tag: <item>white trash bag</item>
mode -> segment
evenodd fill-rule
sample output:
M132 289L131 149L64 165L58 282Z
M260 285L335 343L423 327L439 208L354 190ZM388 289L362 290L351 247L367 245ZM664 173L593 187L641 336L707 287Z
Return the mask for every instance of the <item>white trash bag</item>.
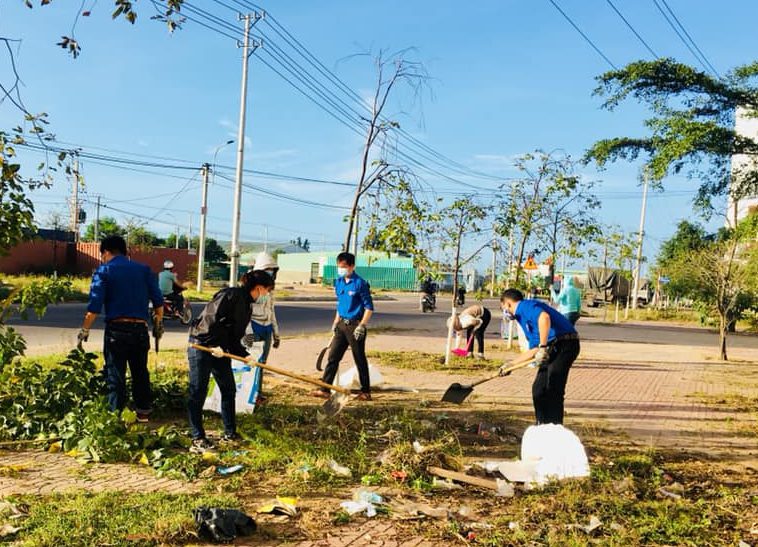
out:
M356 366L353 366L345 372L339 375L337 385L349 389L356 389L360 388L360 383L359 374ZM369 364L369 374L371 386L378 386L383 384L384 380L378 368L371 364Z
M590 473L589 463L584 447L576 434L562 425L552 424L530 426L523 435L521 449L521 462L532 469L532 482L542 486L549 481L575 477L587 477Z

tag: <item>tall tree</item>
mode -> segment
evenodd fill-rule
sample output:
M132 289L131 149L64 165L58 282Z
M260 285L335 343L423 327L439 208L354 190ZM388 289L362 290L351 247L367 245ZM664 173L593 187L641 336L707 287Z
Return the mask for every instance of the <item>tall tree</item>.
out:
M350 212L347 218L347 226L345 238L344 249L349 251L360 206L361 198L370 191L372 187L381 181L389 180L393 175L405 173L408 169L394 161L393 131L399 128L399 122L386 118L386 110L389 105L390 98L399 86L407 86L417 97L429 78L423 65L408 58L409 50L403 50L393 54L381 50L374 60L377 76L372 97L370 101L370 113L366 119L367 129L360 161L359 175Z
M679 248L673 253L661 256L659 260L660 268L671 280L666 289L672 296L681 296L693 299L705 312L718 316L719 354L722 360L728 360L727 339L730 329L746 310L758 307L758 214L753 214L741 222L736 229L721 230L718 234L705 235L698 241L691 236L701 233L688 231L686 247L678 245L675 240L683 240L678 232L670 241L669 249L675 245Z
M646 106L651 115L644 123L650 132L645 136L616 137L601 140L594 144L585 157L601 166L621 159L632 161L644 155L653 183L660 183L668 174L682 172L699 182L696 204L709 214L714 209L713 197L727 195L736 200L758 193L758 171L753 167L734 173L730 173L730 163L734 155L758 156L758 142L736 132L734 126L735 109L741 109L749 116L758 116L758 88L754 83L758 70L758 62L738 67L720 79L669 58L653 61L638 61L599 76L595 94L604 99L603 108L612 110L631 97Z
M99 222L99 237L101 238L113 235L119 235L123 236L125 232L123 227L119 225L115 218L111 217L102 217ZM85 241L95 241L95 226L94 222L86 226L82 240Z

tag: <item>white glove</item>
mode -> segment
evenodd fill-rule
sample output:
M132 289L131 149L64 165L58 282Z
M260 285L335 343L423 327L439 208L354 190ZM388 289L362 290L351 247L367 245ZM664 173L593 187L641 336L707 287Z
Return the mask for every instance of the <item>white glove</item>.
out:
M549 355L547 347L540 346L537 353L535 355L534 359L534 363L538 366L540 366L547 363Z
M211 353L213 357L219 358L223 358L224 356L224 352L222 348L220 347L213 347L209 349L211 349Z

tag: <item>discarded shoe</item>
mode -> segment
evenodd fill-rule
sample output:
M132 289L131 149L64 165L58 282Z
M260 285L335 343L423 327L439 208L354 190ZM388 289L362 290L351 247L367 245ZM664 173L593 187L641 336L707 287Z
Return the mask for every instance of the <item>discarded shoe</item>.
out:
M200 507L194 510L194 519L200 535L214 542L227 543L234 541L239 536L248 536L253 534L257 529L257 524L252 518L238 510L217 508Z

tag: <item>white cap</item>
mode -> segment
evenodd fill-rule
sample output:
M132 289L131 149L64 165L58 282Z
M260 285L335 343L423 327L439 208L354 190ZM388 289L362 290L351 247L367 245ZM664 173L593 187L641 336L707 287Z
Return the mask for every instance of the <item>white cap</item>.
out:
M173 261L169 260L165 260L163 264L164 269L173 269L175 265L174 265Z

